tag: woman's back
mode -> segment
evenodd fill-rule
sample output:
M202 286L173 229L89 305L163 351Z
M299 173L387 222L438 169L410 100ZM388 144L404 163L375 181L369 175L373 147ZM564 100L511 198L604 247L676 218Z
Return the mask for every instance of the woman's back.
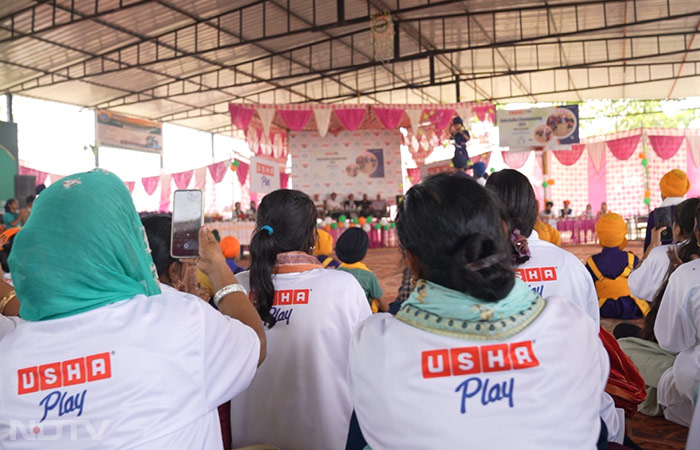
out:
M277 323L267 331L267 357L247 391L233 400L231 410L233 442L235 447L264 442L289 450L335 449L344 447L352 409L347 383L348 348L353 329L371 313L363 291L353 276L347 273L318 268L311 270L273 275L275 298L271 312ZM240 283L249 287L249 272L243 272L237 276Z
M215 408L245 389L255 373L260 343L254 331L236 320L223 316L195 297L162 286L163 294L147 297L142 295L80 314L58 319L35 322L23 322L0 342L0 352L3 356L0 375L12 388L0 390L0 446L5 449L37 448L37 440L49 440L52 448L80 449L85 448L115 449L128 448L158 449L162 448L219 449L221 445L220 428Z
M590 399L600 398L608 376L609 363L592 321L588 320L575 305L558 298L551 298L540 314L527 328L511 337L499 340L473 339L457 333L447 336L421 330L387 314L376 315L361 324L353 338L350 354L350 387L354 403L363 407L357 409L359 423L370 446L377 449L473 448L566 449L594 449L600 431L599 402Z

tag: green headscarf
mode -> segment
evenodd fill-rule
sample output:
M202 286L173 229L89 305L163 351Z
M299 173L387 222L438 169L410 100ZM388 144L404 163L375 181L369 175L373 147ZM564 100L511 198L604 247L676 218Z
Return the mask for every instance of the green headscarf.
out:
M107 171L97 170L65 177L44 190L35 202L28 222L16 236L9 262L17 295L20 300L20 317L30 321L49 320L78 314L142 294L149 296L159 294L160 290L156 272L144 230L127 188L117 176Z

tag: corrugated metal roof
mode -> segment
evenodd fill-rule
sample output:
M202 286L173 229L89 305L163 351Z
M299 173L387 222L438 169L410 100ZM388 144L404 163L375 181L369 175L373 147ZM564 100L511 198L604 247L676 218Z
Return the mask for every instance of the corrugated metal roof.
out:
M171 120L208 131L228 122L227 102L392 102L403 103L456 101L457 82L462 100L527 101L571 101L607 97L661 98L700 95L700 39L696 39L700 25L700 4L695 0L549 0L473 0L469 1L421 0L190 0L62 0L41 2L19 0L0 3L0 90L92 107L106 107L147 118ZM391 10L397 37L372 42L370 15ZM376 60L375 53L387 54L388 61ZM399 53L391 58L396 43Z

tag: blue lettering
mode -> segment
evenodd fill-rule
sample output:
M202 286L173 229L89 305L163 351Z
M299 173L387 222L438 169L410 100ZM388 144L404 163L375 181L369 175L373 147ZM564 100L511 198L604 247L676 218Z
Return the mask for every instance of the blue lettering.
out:
M289 325L290 319L293 309L291 308L287 310L283 310L280 308L272 306L270 313L275 317L277 322L281 322L286 321L286 324Z
M544 286L544 285L535 286L529 285L532 291L541 296L543 296Z
M57 408L58 406L58 417L59 417L77 410L78 412L77 417L81 416L83 411L84 401L87 390L85 390L80 393L67 397L67 393L61 393L61 391L54 391L50 393L40 401L39 405L44 407L44 413L39 423L45 420L49 412Z
M461 406L460 410L461 414L466 414L466 399L477 396L480 392L480 400L482 405L487 405L507 398L510 409L514 406L513 394L514 390L514 378L510 378L510 380L495 384L489 387L489 378L483 381L478 377L471 377L459 384L454 392L461 392ZM470 388L473 381L475 383Z

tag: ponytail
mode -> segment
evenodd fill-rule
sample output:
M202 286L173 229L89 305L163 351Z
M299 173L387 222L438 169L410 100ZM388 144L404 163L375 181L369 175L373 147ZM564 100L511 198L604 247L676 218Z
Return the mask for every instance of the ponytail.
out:
M277 251L274 240L274 235L270 235L267 231L258 229L253 236L250 243L251 262L250 273L250 285L254 300L256 309L264 323L270 327L274 326L276 319L270 312L273 303L274 295L274 286L272 280L272 274L276 261Z

